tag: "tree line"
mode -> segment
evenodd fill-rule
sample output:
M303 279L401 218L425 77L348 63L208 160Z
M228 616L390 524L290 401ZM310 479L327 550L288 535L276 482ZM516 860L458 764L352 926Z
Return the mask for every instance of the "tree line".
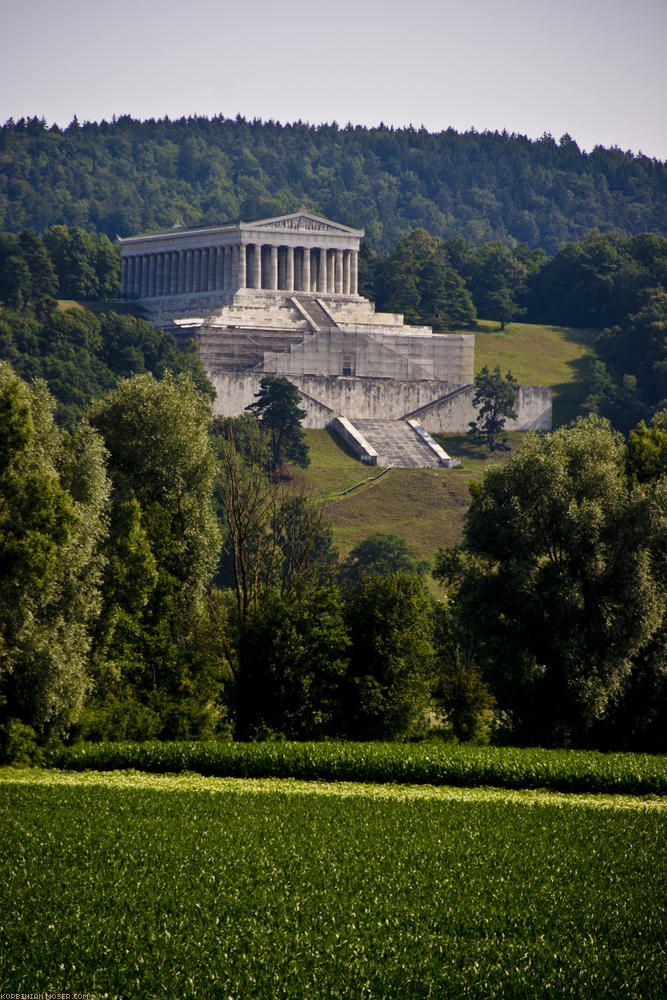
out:
M596 330L593 344L596 355L586 376L591 391L584 407L611 420L614 426L626 433L641 419L648 420L667 405L667 239L649 233L631 237L620 233L592 234L577 243L568 244L549 259L542 250L531 251L524 246L511 248L499 242L489 242L476 249L460 237L441 240L420 228L403 239L384 257L366 249L361 257L360 286L383 309L405 313L407 323L428 323L437 331L474 327L477 316L496 321L503 327L514 319Z
M0 130L0 229L16 232L30 228L41 234L54 225L79 226L112 238L178 226L218 225L225 220L262 218L296 211L302 203L322 215L366 230L370 248L383 254L417 227L443 239L461 236L476 246L493 241L556 253L565 243L577 241L593 229L667 234L666 165L657 160L601 145L586 154L567 133L558 140L547 134L537 141L505 132L429 132L423 128L404 128L318 125L220 117L198 117L139 121L127 116L97 123L73 121L65 130L37 118L8 120Z
M416 739L438 732L451 738L664 750L667 554L667 422L663 414L633 430L627 443L601 418L592 415L549 435L530 434L505 466L492 468L474 488L462 546L438 554L434 573L448 588L442 601L430 597L421 563L403 540L373 535L340 561L322 508L292 488L286 457L305 464L297 391L287 380L264 377L253 409L238 419L213 418L210 400L185 373L137 374L108 391L69 431L57 427L52 399L43 383L22 381L4 361L0 366L0 649L0 735L8 758L55 739L286 738ZM271 440L280 422L282 448L275 452Z

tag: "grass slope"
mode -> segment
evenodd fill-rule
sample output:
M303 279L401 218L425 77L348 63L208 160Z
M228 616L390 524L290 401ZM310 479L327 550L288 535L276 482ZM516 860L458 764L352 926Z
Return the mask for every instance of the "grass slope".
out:
M509 455L500 453L490 454L483 446L474 443L464 435L442 435L437 437L449 453L462 461L458 469L392 469L380 478L375 478L379 470L362 464L341 447L330 431L308 430L306 434L311 463L307 470L295 470L296 484L308 494L326 503L326 515L333 528L335 543L343 556L355 545L374 532L394 533L402 537L418 550L422 558L430 560L438 548L456 544L461 538L464 514L469 500L468 483L492 464L507 461ZM356 484L360 484L357 490L341 495ZM510 435L514 443L521 435Z
M492 369L498 364L503 372L510 370L520 384L552 386L554 391L553 427L561 426L575 417L581 404L588 394L587 379L587 365L595 356L592 345L595 331L536 324L512 323L503 330L495 323L480 320L475 329L475 373L485 366Z
M431 560L438 547L448 547L461 541L464 515L469 501L469 483L491 465L508 461L508 454L490 454L482 445L474 443L465 435L438 435L438 440L449 454L461 460L461 466L454 470L420 469L396 470L345 495L339 495L356 484L371 479L378 472L359 462L327 431L306 431L311 460L309 470L294 470L301 487L309 494L327 502L327 515L333 527L335 542L342 555L373 532L389 532L401 536L419 551L421 558ZM594 356L592 346L593 332L546 325L512 323L502 332L496 323L479 321L475 330L475 370L499 365L503 372L510 370L521 384L550 385L554 388L554 427L567 423L577 415L581 403L588 393L586 374L588 360ZM509 441L515 446L521 441L521 434L512 434Z

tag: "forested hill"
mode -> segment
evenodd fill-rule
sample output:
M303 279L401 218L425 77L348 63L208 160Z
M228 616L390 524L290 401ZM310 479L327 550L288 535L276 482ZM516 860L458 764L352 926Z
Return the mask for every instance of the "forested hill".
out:
M585 154L569 136L533 141L519 134L445 131L434 135L424 130L278 123L219 117L141 122L125 116L111 122L72 124L63 130L36 119L9 120L0 130L0 230L17 232L29 228L41 233L54 224L75 225L113 237L169 227L217 224L230 219L251 219L296 211L302 203L317 213L366 230L369 246L382 254L418 226L439 237L463 236L476 246L492 240L543 248L549 254L595 229L667 235L667 164L603 146Z

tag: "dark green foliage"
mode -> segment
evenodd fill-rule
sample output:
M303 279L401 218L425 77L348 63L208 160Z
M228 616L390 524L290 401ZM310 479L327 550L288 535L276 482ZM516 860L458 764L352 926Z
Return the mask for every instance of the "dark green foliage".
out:
M44 235L44 244L58 276L58 297L68 299L115 299L120 291L120 254L117 246L112 245L106 236L88 232L76 226L57 225L51 227Z
M396 534L378 532L373 534L354 546L340 567L340 579L348 585L355 586L364 576L371 575L388 576L399 573L423 575L428 570L428 563L420 559L417 550Z
M342 599L336 589L318 589L287 598L271 593L266 595L260 608L250 615L242 627L238 651L239 668L236 739L246 739L269 734L279 734L290 739L315 739L336 735L340 722L340 692L342 679L347 667L350 641L344 619Z
M403 313L407 323L432 325L436 331L467 327L474 323L476 316L472 300L462 278L451 266L442 240L429 235L424 229L417 229L409 236L400 241L389 256L377 262L374 269L374 297L379 308L385 311Z
M268 438L270 455L268 471L274 476L278 474L287 461L302 467L307 467L310 461L301 422L307 413L299 407L300 394L297 388L287 378L272 376L264 376L260 382L260 389L256 395L256 402L247 407L259 421Z
M434 604L433 615L434 622L433 639L436 661L435 697L455 737L462 741L487 742L493 720L492 711L495 705L495 700L483 678L476 662L476 644L470 628L455 601L447 598Z
M477 312L486 319L499 321L501 329L521 312L517 301L524 296L527 268L518 256L501 243L492 242L486 244L475 253L471 261L471 270L469 283Z
M650 419L651 415L664 407L667 396L667 239L648 233L634 237L613 233L602 236L591 236L579 243L566 246L529 279L525 299L528 318L534 321L593 328L601 331L594 342L598 358L591 376L592 391L587 402L588 410L605 416L626 434L639 419Z
M2 714L3 720L0 724L0 762L18 767L37 766L43 762L43 752L34 729L15 718L4 718L4 710ZM5 708L4 700L1 708Z
M58 278L52 262L42 242L30 230L24 230L18 237L8 233L0 233L0 302L15 310L29 309L39 316L47 314L55 305L54 299L58 286Z
M28 313L0 308L0 357L10 362L18 374L25 379L43 378L57 403L56 414L59 423L71 428L86 410L91 400L100 398L116 384L119 378L147 371L160 376L167 370L190 373L200 389L211 391L197 356L188 349L179 350L173 338L140 319L109 313L99 316L82 309L49 312L43 319L36 318Z
M43 378L57 401L56 415L59 423L72 427L84 412L91 399L98 398L115 385L119 378L146 371L161 376L166 370L188 372L201 390L212 393L193 344L178 350L175 339L140 319L107 311L97 315L85 309L57 310L54 295L72 298L115 298L118 292L119 255L106 237L89 234L80 229L55 226L40 241L32 232L24 231L18 237L5 233L0 235L0 358L11 363L18 375L26 379Z
M441 238L461 235L476 245L497 240L555 252L566 242L581 239L594 228L665 233L665 165L646 157L598 147L587 155L566 135L559 142L547 134L537 141L506 133L445 131L431 135L425 129L295 124L283 125L270 121L196 117L140 122L125 115L112 122L91 123L62 130L34 119L9 120L0 131L0 228L16 232L29 227L41 233L54 225L78 226L114 237L182 225L218 224L226 219L249 219L296 211L301 203L329 217L366 229L372 248L382 254L419 226Z
M15 376L7 364L0 364L0 649L0 702L3 721L13 720L30 726L41 736L63 733L77 717L90 686L88 663L92 623L99 611L102 562L100 551L109 490L101 441L85 424L69 439L53 425L52 402L42 384L32 389Z
M54 747L47 752L47 766L76 771L137 770L156 773L190 771L209 776L251 778L294 778L302 780L444 785L460 787L492 786L504 788L623 794L665 794L667 790L667 758L659 755L506 747L492 747L432 742L418 743L288 742L278 741L247 743L203 742L93 743Z
M470 423L469 435L484 437L491 451L498 447L497 439L502 433L507 419L516 419L515 405L517 385L517 381L509 372L503 376L498 365L491 373L485 365L475 378L476 389L473 398L473 404L478 410L476 421Z
M210 634L204 592L217 562L221 535L211 506L215 463L208 436L210 405L185 375L166 375L160 382L145 374L124 382L93 410L92 421L102 435L109 454L109 466L115 489L110 533L106 548L107 566L103 605L96 638L95 657L97 692L80 730L95 737L136 733L173 737L213 735L223 720L222 687L230 672L219 640Z
M648 427L642 420L629 434L626 450L626 467L629 477L641 483L653 481L667 475L667 410L663 410L654 416Z
M660 653L660 639L664 632L667 526L667 501L664 478L641 489L627 482L623 443L600 418L589 418L542 438L531 434L509 464L489 470L481 483L473 484L471 505L466 520L464 541L476 560L443 555L435 572L455 590L470 628L483 642L487 673L501 707L512 711L519 730L526 739L581 743L594 739L605 719L612 717L634 674L658 674L664 667L664 645Z
M408 737L424 730L433 677L433 654L428 594L418 577L406 574L394 574L390 576L364 576L347 598L346 616L351 640L350 663L345 682L343 712L346 735L354 739L392 739Z

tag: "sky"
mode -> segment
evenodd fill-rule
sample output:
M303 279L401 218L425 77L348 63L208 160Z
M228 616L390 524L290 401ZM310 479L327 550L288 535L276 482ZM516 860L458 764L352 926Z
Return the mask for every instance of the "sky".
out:
M259 0L2 0L0 11L0 121L36 116L64 127L73 119L97 121L127 114L139 119L201 115L299 121L424 127L434 132L446 129L514 132L532 137L569 134L582 149L611 145L667 161L667 0Z

